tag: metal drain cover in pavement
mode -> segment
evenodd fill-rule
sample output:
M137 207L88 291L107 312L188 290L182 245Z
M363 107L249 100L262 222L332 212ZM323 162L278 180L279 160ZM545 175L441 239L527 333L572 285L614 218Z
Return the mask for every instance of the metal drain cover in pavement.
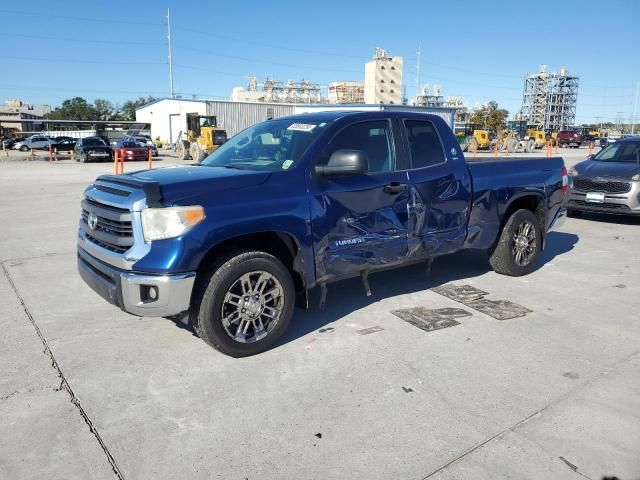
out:
M461 324L454 319L458 318L471 316L471 313L464 310L455 308L429 309L422 307L411 308L391 311L392 314L409 323L427 332Z
M444 285L430 289L437 293L460 303L466 304L468 302L480 299L488 293L478 289L470 285Z
M506 320L514 318L522 317L534 311L515 303L504 300L489 300L483 297L489 294L470 285L444 285L430 289L437 293L494 318L498 320Z
M530 309L509 301L499 300L494 301L482 298L480 299L465 303L465 305L498 320L507 320L524 316L528 313L533 312Z

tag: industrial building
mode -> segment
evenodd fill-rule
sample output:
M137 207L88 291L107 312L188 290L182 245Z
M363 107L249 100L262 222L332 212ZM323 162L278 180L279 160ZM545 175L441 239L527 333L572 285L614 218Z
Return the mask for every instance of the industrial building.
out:
M364 99L365 103L370 104L385 104L398 105L402 104L403 90L403 57L388 55L386 51L380 48L376 48L375 55L373 59L365 64Z
M252 102L291 103L322 103L323 99L321 93L321 89L319 84L303 79L299 82L295 82L291 80L284 82L271 79L268 76L263 83L258 84L256 76L252 76L246 89L242 87L234 87L232 91L231 101Z
M574 125L575 121L579 78L575 76L570 76L567 67L561 67L560 73L548 72L546 65L541 65L537 73L525 76L524 83L522 105L517 119L525 121L528 128L549 131L558 131Z
M365 103L364 96L364 83L360 81L337 81L328 83L328 101L332 104L358 104Z
M435 114L442 118L453 128L456 109L449 107L428 107L375 104L371 105L359 104L340 105L318 104L301 104L250 102L239 102L212 100L170 99L158 100L138 108L136 112L136 122L151 124L151 137L171 144L175 143L186 130L186 113L197 113L203 115L216 115L218 126L225 129L229 137L254 124L273 118L308 112L336 110L373 110L392 109Z

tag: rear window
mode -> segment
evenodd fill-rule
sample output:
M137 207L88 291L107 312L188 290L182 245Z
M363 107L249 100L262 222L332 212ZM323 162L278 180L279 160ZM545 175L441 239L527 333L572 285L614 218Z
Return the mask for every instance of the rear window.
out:
M445 158L441 142L434 126L430 121L406 120L405 125L407 136L409 142L412 168L417 169L440 164L445 162Z
M103 146L107 144L102 140L103 139L98 138L87 138L83 140L83 145L92 146Z

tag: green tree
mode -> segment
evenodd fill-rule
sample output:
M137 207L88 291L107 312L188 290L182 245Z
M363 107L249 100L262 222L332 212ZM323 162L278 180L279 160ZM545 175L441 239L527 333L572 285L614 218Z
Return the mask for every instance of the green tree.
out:
M99 118L96 108L81 97L76 97L63 101L61 106L56 108L46 116L48 117L46 118L58 120L98 120Z
M136 100L128 101L122 105L120 113L123 120L128 120L132 121L135 120L135 112L136 108L140 107L146 104L157 100L157 98L152 96L145 97L140 97Z
M491 101L486 105L484 105L473 113L470 119L470 123L479 125L490 130L498 131L504 129L506 126L506 122L509 112L505 109L498 108L498 103L495 101Z
M114 116L118 113L116 108L113 103L107 100L103 99L94 99L94 107L96 111L98 118L105 120L114 120Z

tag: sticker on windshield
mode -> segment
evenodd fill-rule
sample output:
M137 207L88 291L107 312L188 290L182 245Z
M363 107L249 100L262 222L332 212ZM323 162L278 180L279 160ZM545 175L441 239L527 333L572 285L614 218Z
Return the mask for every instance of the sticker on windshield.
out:
M288 130L294 131L311 132L316 126L317 125L313 124L295 123L290 125L287 129Z
M294 163L293 160L285 160L282 165L282 169L287 169Z

